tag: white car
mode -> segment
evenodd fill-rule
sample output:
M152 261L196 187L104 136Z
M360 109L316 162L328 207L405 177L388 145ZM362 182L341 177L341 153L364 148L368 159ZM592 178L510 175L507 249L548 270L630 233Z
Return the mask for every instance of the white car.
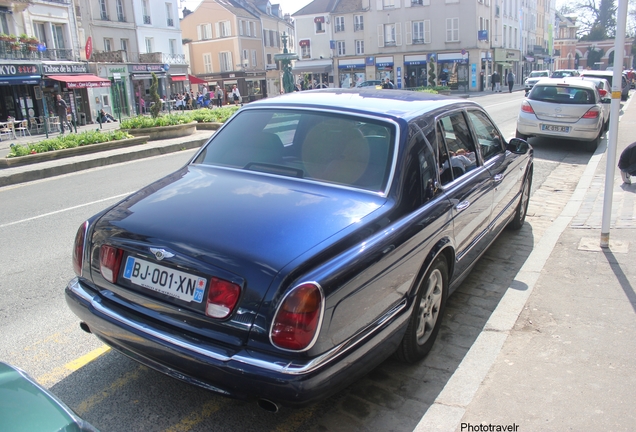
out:
M526 97L536 82L543 78L546 78L550 76L550 70L538 70L536 71L532 71L524 81L525 91L525 95Z
M609 123L611 103L611 86L607 80L603 78L592 77L588 76L581 76L579 77L568 77L564 79L569 80L584 80L593 82L596 86L598 91L601 98L603 110L603 115L605 122L604 126L604 130L607 131L609 127Z
M587 151L594 151L597 147L604 129L605 121L602 100L594 83L586 80L573 80L546 78L537 82L528 96L523 102L518 116L516 137L527 140L531 136L583 141Z

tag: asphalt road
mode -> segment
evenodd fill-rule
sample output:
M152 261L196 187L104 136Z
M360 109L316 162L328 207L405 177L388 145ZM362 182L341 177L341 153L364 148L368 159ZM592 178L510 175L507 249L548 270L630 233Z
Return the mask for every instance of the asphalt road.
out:
M107 348L94 337L79 330L78 319L66 308L63 293L66 283L74 276L71 261L72 244L77 228L88 217L115 203L121 198L183 165L194 152L184 152L115 165L0 189L0 355L0 359L24 369L102 431L267 431L382 430L411 431L462 359L531 250L537 234L529 223L518 235L506 232L480 261L471 275L449 302L448 314L433 352L422 363L406 366L390 359L364 379L329 400L301 410L282 410L276 414L265 412L253 404L226 399L169 378L142 366ZM586 164L591 156L574 143L567 144L532 139L535 150L534 192L560 167L572 169ZM486 108L507 138L514 135L517 114L524 92L489 94L473 98Z

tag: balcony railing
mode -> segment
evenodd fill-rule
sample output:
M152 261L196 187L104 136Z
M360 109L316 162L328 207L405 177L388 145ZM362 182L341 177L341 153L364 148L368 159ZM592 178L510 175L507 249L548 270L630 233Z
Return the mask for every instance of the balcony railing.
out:
M169 27L173 27L174 25L174 20L172 18L168 18L167 21L167 26Z
M144 24L151 24L151 20L150 16L145 15L144 14L143 19Z
M114 63L139 63L182 64L186 64L185 58L185 54L168 54L159 52L153 53L146 53L132 52L121 50L116 51L93 51L91 58L89 60L93 62Z
M12 42L0 41L0 59L4 60L8 60L12 59L17 60L58 60L79 61L79 55L71 49L47 49L43 51L38 51L37 46L19 42Z
M354 27L354 31L360 31L364 30L364 25L362 24L355 24Z

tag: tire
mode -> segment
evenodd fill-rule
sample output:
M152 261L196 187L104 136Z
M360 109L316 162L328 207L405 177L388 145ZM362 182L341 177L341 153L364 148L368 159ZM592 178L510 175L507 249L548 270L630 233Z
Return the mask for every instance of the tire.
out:
M528 135L525 135L521 133L517 130L516 129L515 136L517 138L522 139L527 141L529 137Z
M609 129L610 124L610 120L608 119L604 124L603 131L607 132Z
M586 142L585 145L585 150L592 153L596 150L600 141L600 137L603 132L601 130L598 137L591 141Z
M525 221L531 188L532 182L532 173L533 171L531 166L526 175L519 200L513 219L508 223L508 228L512 230L519 230L523 225Z
M443 314L448 294L448 265L444 256L439 256L434 261L418 289L412 313L409 319L407 328L402 340L395 354L398 359L404 362L413 363L425 357L432 348L440 328Z

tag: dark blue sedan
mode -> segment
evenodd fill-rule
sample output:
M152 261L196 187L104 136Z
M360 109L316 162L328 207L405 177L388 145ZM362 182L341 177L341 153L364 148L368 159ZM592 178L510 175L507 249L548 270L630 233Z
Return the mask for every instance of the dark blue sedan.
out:
M440 327L446 300L505 226L518 230L524 224L533 170L532 148L520 139L505 140L484 109L474 102L415 92L327 89L289 94L252 103L239 110L183 168L132 195L81 224L76 237L73 256L76 276L66 287L67 304L81 320L82 328L131 358L171 376L227 396L257 400L262 407L274 411L280 406L301 406L318 401L351 384L393 354L407 363L419 360L430 351Z

